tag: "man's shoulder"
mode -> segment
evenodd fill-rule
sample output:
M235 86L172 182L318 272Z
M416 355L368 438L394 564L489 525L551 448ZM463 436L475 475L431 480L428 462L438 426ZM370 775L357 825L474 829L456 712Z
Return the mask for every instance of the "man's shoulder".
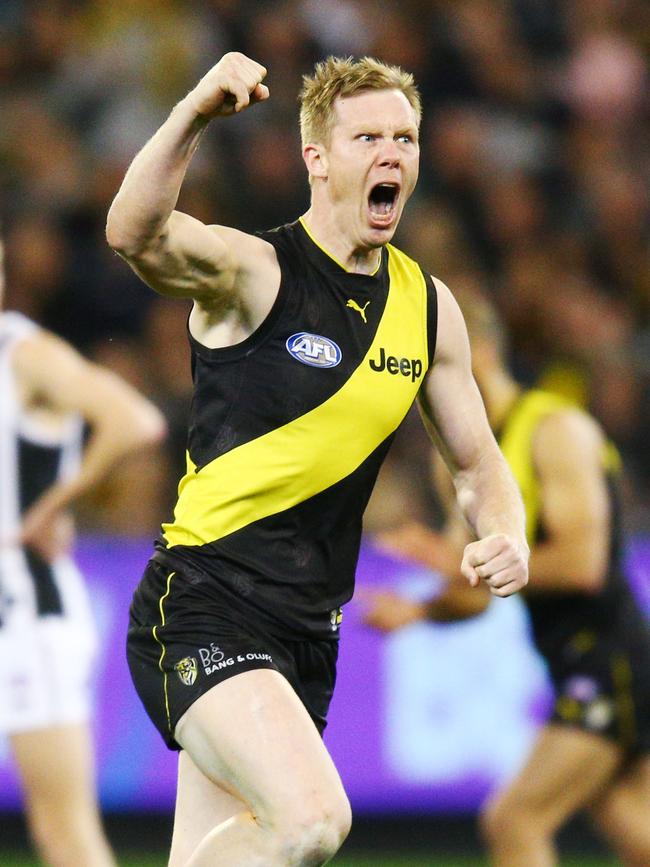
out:
M256 231L253 235L275 246L290 244L297 244L301 241L300 234L301 236L299 220L294 222L286 223L267 229Z
M25 339L37 334L40 330L39 326L25 315L16 311L2 311L0 314L0 347L5 347L9 345Z
M549 394L550 398L545 412L539 413L534 430L533 448L537 460L544 460L552 465L570 463L592 455L596 461L600 460L607 443L602 427L596 419L584 409L557 395Z
M400 248L388 242L385 248L387 252L389 261L392 260L398 262L402 268L411 273L420 275L423 279L427 289L427 293L437 299L437 297L441 290L449 291L443 282L433 275L422 264Z
M391 243L387 243L386 248L389 255L402 260L408 262L426 272L419 262L399 247Z
M298 221L279 225L272 228L256 231L253 236L257 241L265 243L278 261L284 261L288 256L290 260L305 253L304 234Z
M13 332L32 332L38 330L39 326L32 320L23 313L13 310L0 311L0 327L2 331Z

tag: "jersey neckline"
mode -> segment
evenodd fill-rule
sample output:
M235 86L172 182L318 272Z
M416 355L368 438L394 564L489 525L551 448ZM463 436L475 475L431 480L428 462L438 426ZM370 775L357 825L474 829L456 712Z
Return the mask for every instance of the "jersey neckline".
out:
M380 262L375 271L370 274L357 273L346 269L341 262L324 248L314 237L301 216L294 225L300 228L305 242L305 247L313 261L324 270L358 280L364 280L381 278L386 266L387 251L385 246L381 248Z

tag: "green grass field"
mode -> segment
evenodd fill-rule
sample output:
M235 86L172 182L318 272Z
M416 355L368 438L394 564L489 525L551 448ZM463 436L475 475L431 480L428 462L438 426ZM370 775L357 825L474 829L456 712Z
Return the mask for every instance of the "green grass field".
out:
M330 863L336 867L487 867L487 862L482 859L474 857L449 857L433 855L425 857L384 857L369 854L351 857L341 856ZM120 867L165 867L165 855L148 856L138 855L120 857ZM5 854L0 849L0 864L4 867L40 867L39 862L27 856ZM616 867L617 862L609 860L592 859L586 858L568 858L562 860L562 867Z
M469 856L461 857L449 857L441 856L392 858L382 859L375 855L356 858L348 858L342 857L335 860L331 863L337 867L488 867L488 863L484 859ZM562 867L617 867L617 862L599 859L575 858L562 860Z

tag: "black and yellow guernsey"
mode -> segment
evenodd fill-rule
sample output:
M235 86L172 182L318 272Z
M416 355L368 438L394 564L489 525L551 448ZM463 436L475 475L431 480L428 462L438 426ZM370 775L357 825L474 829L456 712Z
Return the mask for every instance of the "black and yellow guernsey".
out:
M564 592L560 593L535 591L525 596L530 615L534 640L543 654L558 647L563 637L589 632L601 633L633 626L642 616L636 606L622 567L622 542L621 511L618 492L618 477L620 473L620 458L612 443L605 443L601 458L602 472L608 488L610 500L610 525L609 558L606 579L601 590L596 593ZM544 540L546 534L541 509L540 489L533 458L533 438L538 425L548 416L572 405L560 396L546 391L533 389L523 393L515 403L498 436L499 445L519 485L526 510L528 543L531 547Z
M181 481L173 522L164 525L156 556L203 585L206 594L219 594L254 610L266 623L291 636L336 637L340 608L352 595L364 510L395 431L413 403L434 355L437 326L437 297L431 278L410 258L390 245L383 249L380 266L373 275L351 274L316 244L301 220L261 235L275 247L281 270L279 294L265 322L242 343L223 349L208 349L190 335L194 394L189 433L186 474Z

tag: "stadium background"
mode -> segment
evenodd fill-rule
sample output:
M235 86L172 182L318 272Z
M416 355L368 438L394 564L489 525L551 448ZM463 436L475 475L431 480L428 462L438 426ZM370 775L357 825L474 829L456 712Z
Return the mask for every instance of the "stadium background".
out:
M236 119L212 125L192 165L179 206L203 219L255 230L293 219L307 206L308 188L299 150L296 97L301 74L328 53L378 56L414 71L423 93L421 181L400 228L398 243L451 286L479 286L494 298L511 331L511 359L521 381L557 388L589 406L620 445L626 462L625 499L634 585L646 606L650 597L650 154L648 83L650 8L644 0L383 0L195 0L132 0L127 4L98 0L1 0L0 9L0 203L7 246L8 305L61 333L88 355L114 368L153 398L166 413L172 434L161 450L127 463L79 507L80 558L91 583L103 640L97 691L101 794L118 847L163 850L172 806L173 762L159 747L126 679L122 654L126 606L160 519L170 513L181 468L190 383L184 334L187 305L154 296L108 248L102 236L106 211L130 159L181 96L226 50L241 50L268 66L271 100ZM472 817L482 797L520 762L548 699L544 670L528 647L523 609L515 599L462 627L415 627L385 642L364 630L350 605L337 695L328 737L359 817L350 848L428 853L420 863L443 863L434 853L447 849L478 863ZM427 445L416 418L408 418L370 505L360 581L398 585L415 594L429 591L436 577L381 557L372 547L370 531L393 525L406 516L436 523L440 515L427 485ZM0 746L0 863L22 843L17 791L10 764ZM565 840L568 850L597 851L594 839L578 823Z

